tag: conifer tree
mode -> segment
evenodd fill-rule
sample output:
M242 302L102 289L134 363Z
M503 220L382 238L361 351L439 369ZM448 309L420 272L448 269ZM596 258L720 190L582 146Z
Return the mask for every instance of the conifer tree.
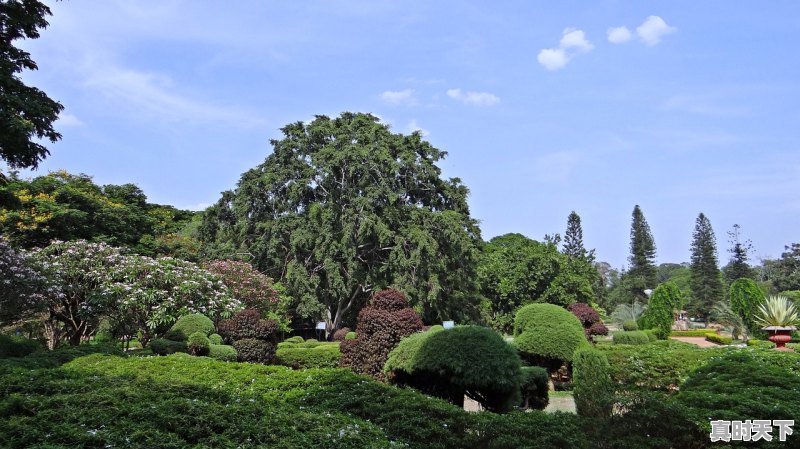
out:
M729 285L733 284L737 279L748 278L752 279L754 276L754 270L748 265L748 252L753 249L750 240L740 241L739 236L740 226L737 224L733 224L733 231L728 232L729 242L732 246L728 251L731 256L729 263L723 270L726 281Z
M594 258L594 251L587 251L584 246L583 241L583 234L580 216L573 210L568 217L567 227L564 238L563 249L563 253L571 257L593 262Z
M690 285L692 291L693 301L688 308L690 312L707 319L714 304L723 298L724 292L721 275L718 264L715 236L709 220L704 214L700 213L697 219L691 247L691 261L690 268L691 272Z
M648 224L639 206L635 205L632 215L631 236L629 261L630 267L625 274L626 281L630 295L635 299L645 300L646 296L643 290L655 288L657 281L657 269L655 263L656 246Z

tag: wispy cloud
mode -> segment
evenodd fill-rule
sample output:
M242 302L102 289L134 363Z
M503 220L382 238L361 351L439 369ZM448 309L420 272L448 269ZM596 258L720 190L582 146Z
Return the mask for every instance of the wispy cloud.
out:
M391 105L413 105L417 103L416 92L414 89L404 89L406 90L396 91L387 90L380 94L380 99L384 102Z
M661 38L676 31L677 28L670 26L659 16L648 16L641 25L636 28L637 35L638 35L642 42L649 46L654 46L661 42Z
M718 105L709 97L686 95L678 95L669 98L662 103L661 110L671 111L688 112L701 115L720 117L738 117L747 115L749 111L746 107L724 106Z
M499 103L500 98L493 94L488 92L476 92L470 91L464 92L458 88L456 88L447 90L447 96L454 100L470 105L479 106L491 106Z
M563 69L575 55L591 51L595 47L592 43L586 39L585 31L574 28L565 28L562 33L562 38L560 39L559 46L555 48L546 48L541 50L537 55L537 60L545 69L553 71Z
M632 37L632 33L628 28L624 26L608 28L607 35L608 41L614 44L621 44L629 41Z

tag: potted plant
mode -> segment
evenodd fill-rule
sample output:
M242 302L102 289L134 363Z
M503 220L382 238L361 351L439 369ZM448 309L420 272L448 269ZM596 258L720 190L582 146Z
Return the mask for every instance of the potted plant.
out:
M786 296L770 296L759 307L757 316L755 318L756 322L762 325L762 329L766 331L770 334L769 340L776 344L776 349L784 351L792 351L784 346L791 340L791 332L797 329L796 325L800 321L800 317L797 310L792 302Z

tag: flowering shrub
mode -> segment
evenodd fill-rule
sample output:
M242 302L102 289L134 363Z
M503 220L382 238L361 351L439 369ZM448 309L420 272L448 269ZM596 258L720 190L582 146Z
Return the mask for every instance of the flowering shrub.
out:
M30 261L26 252L14 250L6 240L0 237L0 323L7 323L23 319L43 305L43 297L39 291L43 284L45 279L40 273L30 266Z
M231 260L216 260L204 265L205 269L218 276L228 288L231 295L240 301L248 308L254 308L263 313L272 310L279 300L279 293L273 286L273 282L271 278L257 271L249 263Z
M277 325L274 321L262 319L258 311L254 309L245 309L238 313L232 318L221 321L218 326L219 334L229 341L233 341L248 338L252 338L270 341L274 341L278 330Z

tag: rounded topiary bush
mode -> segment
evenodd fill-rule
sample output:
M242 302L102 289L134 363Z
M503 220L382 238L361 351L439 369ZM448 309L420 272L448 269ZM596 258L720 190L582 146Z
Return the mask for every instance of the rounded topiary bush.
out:
M195 332L188 337L187 344L187 349L191 355L200 356L206 356L209 352L209 348L211 344L209 338L202 332Z
M563 363L572 361L573 353L580 347L588 344L583 326L576 316L564 308L550 304L532 304L519 309L515 319L515 335L514 342L523 358L533 365L544 367L551 371L558 370Z
M638 323L634 320L627 320L623 322L623 330L626 331L637 331L639 328Z
M263 340L251 338L247 338L234 341L233 346L238 354L237 361L244 362L271 364L275 362L275 346L270 342Z
M208 336L209 340L212 345L221 345L223 344L223 340L222 336L216 333L214 333Z
M350 332L348 332L345 337L344 340L352 340L356 339L357 335L356 332L352 331Z
M660 339L658 334L656 330L652 329L648 329L643 331L647 336L650 342L658 341Z
M639 345L648 344L651 340L649 336L643 331L624 331L622 332L614 332L612 335L614 345L615 344L620 344Z
M238 355L237 350L232 346L228 345L214 344L209 345L209 351L208 356L217 360L231 362L237 361Z
M276 352L277 359L279 364L296 369L323 368L333 368L337 367L341 358L341 354L338 343L321 343L314 347L279 347Z
M566 327L580 330L583 334L583 326L578 318L573 314L564 308L553 304L530 304L519 309L515 317L514 330L514 336L518 336L524 332L534 332L545 331L554 328Z
M521 378L520 382L522 401L522 409L543 409L549 404L549 374L545 368L525 366L521 368Z
M292 343L296 344L297 343L303 343L304 341L304 339L300 336L293 336L284 340L283 343Z
M215 330L213 321L209 318L201 314L189 314L181 317L176 321L163 338L174 341L187 341L188 337L193 334L199 332L206 336L212 334Z
M573 362L573 375L574 397L578 414L584 416L602 418L610 416L614 402L614 384L611 378L611 369L607 357L600 351L590 348L576 350Z
M459 326L447 331L418 333L407 338L405 344L398 345L385 368L389 371L392 382L413 387L432 395L444 398L457 405L463 406L464 395L476 400L489 410L499 412L508 411L520 403L520 374L521 362L515 350L498 334L490 329L477 326Z
M443 326L439 324L431 326L428 330L430 332L434 332L438 331L445 330Z
M156 339L150 342L149 346L154 354L165 356L175 353L184 353L188 352L187 342L183 341L176 341L160 338L162 339Z
M333 335L332 338L333 341L339 341L339 342L343 341L346 337L346 335L352 330L348 327L343 327L343 328L336 330Z

